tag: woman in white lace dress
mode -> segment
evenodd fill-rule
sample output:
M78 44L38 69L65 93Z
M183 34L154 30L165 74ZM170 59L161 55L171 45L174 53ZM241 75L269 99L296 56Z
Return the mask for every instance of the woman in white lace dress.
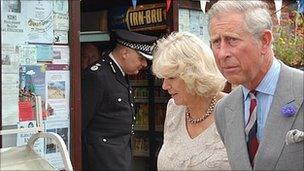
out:
M220 73L216 66L211 49L195 36L186 32L176 32L158 41L154 56L152 67L155 74L158 78L163 78L163 83L162 88L167 91L173 97L168 101L164 130L164 141L158 156L157 166L159 170L228 170L230 169L225 148L217 132L214 122L213 110L217 101L225 95L221 91L225 84L225 80Z

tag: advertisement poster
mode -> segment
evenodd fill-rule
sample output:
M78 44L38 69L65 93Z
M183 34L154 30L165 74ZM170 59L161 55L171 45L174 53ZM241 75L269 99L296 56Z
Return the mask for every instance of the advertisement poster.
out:
M29 139L34 133L18 133L17 136L17 146L21 146L26 145ZM44 156L44 142L43 138L39 138L39 139L35 141L34 148L35 152L37 152L40 156ZM21 122L18 123L18 128L31 128L36 127L36 121L32 120L31 121L27 121Z
M18 0L1 0L1 39L2 43L10 43L14 44L18 43L22 44L28 41L27 39L26 32L26 21L23 14L24 10L22 7L22 3L24 3L24 1Z
M25 12L23 14L25 17L27 33L28 41L31 43L53 43L53 5L52 1L43 1L40 0L36 1L22 1L22 8L23 6Z
M21 45L19 46L20 56L20 64L23 65L33 65L37 63L37 49L36 45L32 45L28 44L26 45Z
M189 11L191 10L185 9L179 9L178 12L179 12L178 17L179 15L179 26L178 30L181 31L185 31L190 32L190 19L189 15L190 17Z
M12 125L16 125L19 120L18 118L19 108L18 110L18 105L19 95L18 97L19 91L19 75L17 74L11 73L13 74L8 74L2 73L2 121L2 126Z
M33 119L35 110L35 97L32 95L34 94L41 97L41 107L44 120L52 111L49 106L46 105L46 101L45 78L46 68L43 64L41 65L21 65L20 68L19 76L20 80L19 101L19 120L21 121L25 121Z
M68 1L66 0L53 0L53 14L54 28L52 29L56 30L67 31L69 30L69 20L68 5Z
M108 12L108 13L110 20L109 24L111 29L127 29L131 31L157 30L167 29L166 20L166 11L165 7L166 7L165 3L156 3L154 4L146 4L138 6L137 6L135 10L133 7L129 6L124 6L113 8Z
M55 44L68 44L68 31L54 30L54 40L53 40Z
M69 133L70 131L69 121L68 119L66 120L60 120L46 121L45 127L45 131L48 132L53 132L58 134L63 140L66 145L67 149L69 149L70 140L69 136L70 137ZM58 146L52 139L45 139L45 158L51 165L57 169L63 169L64 167L62 159Z
M52 62L53 58L53 47L52 45L48 45L38 44L37 46L36 44L37 52L37 61L40 62Z
M53 64L69 64L70 58L69 50L69 46L65 46L55 45L53 47Z
M187 31L199 37L206 45L210 45L210 38L209 38L207 18L208 18L207 14L206 14L199 10L179 9L179 31Z
M16 44L4 43L2 41L1 48L1 62L2 66L1 71L2 69L2 74L17 74L19 69L19 62L20 54L18 46L14 45Z
M47 120L58 119L65 119L69 118L69 101L70 94L69 96L70 90L70 74L68 65L60 64L46 64L47 68L46 73L46 100L47 104L52 110L51 114L50 112Z
M53 33L54 35L53 42L57 44L68 44L68 40L69 22L68 3L68 1L66 0L53 0L53 28L54 32Z

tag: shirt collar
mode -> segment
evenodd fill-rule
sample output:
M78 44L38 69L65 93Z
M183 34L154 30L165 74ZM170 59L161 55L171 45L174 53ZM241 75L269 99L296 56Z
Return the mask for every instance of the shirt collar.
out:
M116 60L113 55L112 52L109 54L109 57L113 60L120 70L123 76L125 76L125 72L123 71L121 67Z
M278 79L281 66L279 62L276 58L274 58L272 64L270 68L260 83L256 89L256 91L269 95L274 95L274 94L276 87ZM242 88L245 102L248 97L249 92L251 91L242 85Z

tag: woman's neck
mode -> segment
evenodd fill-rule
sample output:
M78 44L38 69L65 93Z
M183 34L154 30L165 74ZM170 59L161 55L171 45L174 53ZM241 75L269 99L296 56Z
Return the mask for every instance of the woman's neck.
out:
M191 116L195 118L198 117L202 116L209 107L210 103L211 103L212 97L208 98L200 96L196 96L192 99L191 99L190 103L187 105L186 104L187 110L187 112L191 114Z

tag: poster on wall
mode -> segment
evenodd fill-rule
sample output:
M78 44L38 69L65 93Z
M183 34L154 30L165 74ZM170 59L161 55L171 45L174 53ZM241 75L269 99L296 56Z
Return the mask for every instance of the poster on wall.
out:
M46 100L47 106L49 106L52 112L50 114L49 112L48 120L61 119L65 119L69 118L69 105L70 81L70 77L69 66L64 64L46 64L47 69L46 72Z
M21 146L26 145L29 139L34 133L18 133L17 136L17 146ZM34 149L40 156L44 156L44 141L41 137L40 139L36 140L34 145ZM18 128L32 128L36 126L36 122L35 120L31 120L31 121L18 122Z
M37 63L37 49L36 45L27 44L25 45L20 45L19 48L20 55L20 59L19 63L22 65L33 65Z
M26 27L26 31L29 43L53 43L53 5L52 1L43 1L39 0L37 1L22 1L22 8L26 11L22 14L25 16L26 23L27 23Z
M50 121L46 121L45 126L45 132L52 132L56 133L62 138L66 145L68 150L69 150L70 138L69 139L70 135L69 136L70 129L69 120L54 120ZM59 170L64 168L64 166L60 152L58 147L55 142L51 139L45 139L45 159L54 167Z
M53 3L53 21L54 37L53 42L56 44L68 44L68 38L69 22L68 3L68 1L64 0L54 0Z
M68 31L54 30L54 37L53 42L56 44L68 44Z
M52 113L50 106L48 106L47 107L45 95L46 97L45 80L46 66L43 64L39 65L21 65L20 68L19 76L20 80L19 101L19 120L22 121L32 120L34 117L35 105L34 96L31 94L34 94L41 97L41 108L43 117L45 120L48 115L49 117L49 113Z
M66 0L53 0L53 17L54 25L53 29L55 30L68 31L69 29L69 20L68 5L68 1Z
M19 91L19 78L18 74L10 74L2 73L2 81L1 79L2 87L2 114L2 126L12 125L16 125L19 119L18 118L19 108L18 110L18 105L19 95L18 97Z
M185 31L190 32L190 16L189 18L190 14L189 15L190 11L186 9L179 9L179 20L178 18L179 22L179 26L178 30L181 31Z
M2 97L2 125L4 126L11 125L15 125L18 121L18 115L19 111L18 106L18 102L19 96L18 98L19 90L19 50L15 44L9 43L3 43L2 41L1 50L1 65L2 63L1 71L2 81L1 79Z
M8 43L3 43L2 41L1 48L1 54L2 74L17 74L19 69L19 61L20 56L19 47L14 44Z
M208 18L207 14L203 13L204 12L199 10L179 9L179 31L186 31L191 33L199 37L206 45L210 45L210 40L208 30Z
M1 0L1 39L2 43L18 44L22 44L28 41L27 39L26 32L26 21L23 14L24 10L22 7L22 3L25 1L15 0Z
M65 46L55 45L53 47L53 64L69 64L70 57L69 50L69 46Z
M38 44L37 46L36 44L37 52L37 61L40 62L44 62L51 63L53 59L53 46L51 45L42 44Z

